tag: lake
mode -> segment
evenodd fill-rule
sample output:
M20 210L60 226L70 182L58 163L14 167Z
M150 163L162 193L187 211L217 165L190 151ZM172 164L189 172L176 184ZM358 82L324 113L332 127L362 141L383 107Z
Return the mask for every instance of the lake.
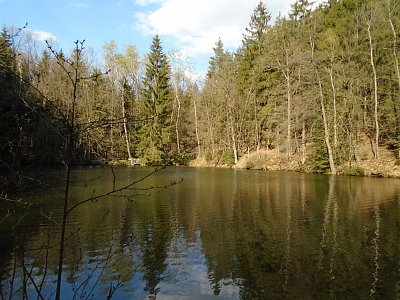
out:
M295 173L246 170L169 167L154 174L114 197L106 197L80 205L69 214L63 274L62 295L64 299L105 299L111 288L113 299L144 299L155 294L157 299L321 299L331 298L344 299L400 299L400 179L344 177ZM0 255L1 297L6 298L37 298L38 290L44 299L54 297L57 271L60 226L63 206L62 192L55 189L43 189L22 197L31 207L0 201ZM77 168L72 173L71 204L125 185L147 175L154 169L141 167L114 167L114 174L107 167Z

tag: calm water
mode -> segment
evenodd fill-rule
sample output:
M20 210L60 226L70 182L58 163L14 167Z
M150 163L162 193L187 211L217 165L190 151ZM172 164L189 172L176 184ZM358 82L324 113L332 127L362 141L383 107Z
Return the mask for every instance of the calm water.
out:
M150 294L156 294L158 299L325 299L329 298L346 299L400 299L400 180L327 176L295 173L217 169L167 168L142 181L124 194L136 194L128 200L124 197L109 197L80 206L69 215L62 293L65 299L105 298L111 287L117 287L113 299L145 299ZM1 296L7 299L11 293L16 300L26 296L36 299L38 288L45 299L54 297L58 252L58 239L62 208L60 192L49 190L24 197L34 204L28 208L0 203L0 256ZM74 186L70 200L75 203L94 195L109 192L113 185L112 171L105 168L82 168L73 172ZM146 175L151 168L115 168L116 188ZM152 186L160 187L182 179L181 183L167 188L147 189ZM14 212L11 217L3 219L7 212ZM24 281L28 282L26 290L22 288Z

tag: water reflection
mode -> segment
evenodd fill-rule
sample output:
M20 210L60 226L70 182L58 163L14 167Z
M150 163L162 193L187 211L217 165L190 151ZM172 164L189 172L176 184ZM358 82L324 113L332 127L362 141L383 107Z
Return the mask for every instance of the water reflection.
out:
M335 194L335 190L336 178L330 176L328 186L328 192L325 200L324 211L323 225L322 230L320 248L320 257L318 265L319 270L323 272L325 268L329 270L329 277L327 277L329 290L329 296L334 297L336 273L336 256L338 249L338 243L337 238L338 230L338 202Z
M398 180L336 177L303 174L211 169L169 168L143 182L143 186L161 185L184 178L183 183L166 190L152 190L150 196L139 196L132 202L113 199L107 199L83 206L73 213L69 221L63 292L66 298L93 296L103 298L115 289L114 298L127 298L144 299L150 294L159 299L219 298L223 299L308 298L396 298L399 294L400 272L399 268L400 256L400 189ZM2 246L0 250L1 295L7 299L11 290L17 297L35 295L35 287L30 283L26 290L16 288L28 273L34 278L46 298L52 295L56 271L58 220L60 216L60 205L57 194L49 192L34 196L45 204L41 210L34 210L20 223L14 236L7 235L15 220L0 224ZM111 187L110 176L104 169L82 169L75 173L77 183L86 178L101 178L76 187L72 195L77 201L93 193L106 191ZM118 168L116 174L120 184L146 173L146 169ZM54 223L45 216L53 215Z
M380 228L380 224L381 220L379 204L379 199L375 202L374 209L374 213L375 227L374 234L372 239L373 259L374 267L372 276L373 278L372 287L371 285L370 294L371 298L373 298L377 291L377 285L379 278L379 254L380 250L379 250Z

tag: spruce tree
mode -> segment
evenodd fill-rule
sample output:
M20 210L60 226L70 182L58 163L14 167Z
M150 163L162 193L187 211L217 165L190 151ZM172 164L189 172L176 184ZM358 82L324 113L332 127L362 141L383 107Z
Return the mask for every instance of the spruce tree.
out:
M143 122L139 133L140 139L138 150L144 163L154 165L168 163L168 156L171 144L170 140L172 128L172 121L171 117L173 96L170 84L170 68L166 56L163 51L159 37L156 35L153 39L147 63L141 100L141 107Z
M208 71L207 73L208 79L210 79L216 76L221 70L224 62L228 55L224 49L224 46L222 41L220 37L213 48L214 54L214 56L210 58Z
M243 44L249 53L245 53L251 57L248 58L254 59L261 54L263 50L266 45L266 36L268 29L269 25L268 24L271 19L271 16L267 9L265 4L261 0L254 10L250 20L249 24L243 37Z
M266 82L268 82L269 71L262 60L262 56L266 49L267 45L267 34L271 17L264 3L261 0L254 10L251 16L249 24L244 33L241 47L237 53L236 59L238 63L237 80L238 88L242 102L248 102L246 115L248 116L247 140L246 142L248 147L253 145L259 151L261 144L261 134L262 120L261 112L266 103Z
M13 168L10 164L16 164L20 155L20 148L22 131L21 118L21 111L22 111L19 99L20 93L20 82L15 74L17 73L15 55L12 49L12 45L6 29L4 28L0 35L0 126L2 133L0 136L0 157L2 158L0 164L0 169L8 165L10 169Z

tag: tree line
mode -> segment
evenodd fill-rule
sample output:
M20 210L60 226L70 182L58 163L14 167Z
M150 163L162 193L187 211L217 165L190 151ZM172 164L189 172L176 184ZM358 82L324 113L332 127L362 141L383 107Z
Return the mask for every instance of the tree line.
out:
M189 76L189 65L178 52L165 53L160 38L156 35L153 39L148 55L140 57L135 47L130 45L120 50L115 42L105 43L103 51L103 64L96 63L94 52L82 47L78 63L76 50L66 55L63 51L54 51L51 45L40 47L23 29L15 33L4 29L0 38L0 129L0 152L2 169L15 170L64 162L67 145L72 99L76 98L74 139L72 155L74 163L83 163L98 160L108 161L141 159L146 165L175 164L186 164L197 157L213 163L234 164L246 153L274 150L285 154L288 161L297 161L300 166L310 164L315 171L338 173L338 166L355 164L365 156L359 145L368 145L375 159L379 159L382 146L400 156L400 82L399 51L400 3L396 0L330 0L313 9L312 1L296 0L287 16L279 16L273 24L267 6L261 1L254 9L239 48L234 52L226 50L221 39L216 42L206 76L200 84ZM80 72L74 88L68 78L73 70Z

